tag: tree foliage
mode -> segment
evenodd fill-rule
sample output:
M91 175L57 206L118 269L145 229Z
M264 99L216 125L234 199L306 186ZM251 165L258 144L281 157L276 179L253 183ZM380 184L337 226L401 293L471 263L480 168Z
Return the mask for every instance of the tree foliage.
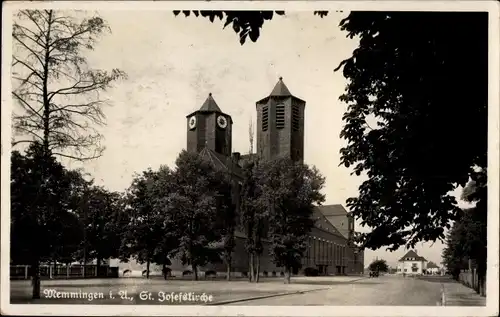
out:
M388 272L389 270L386 260L382 259L376 259L378 260L374 260L371 264L370 262L369 269L370 271L383 272Z
M232 251L234 247L235 209L235 200L232 181L227 172L215 170L208 161L196 154L182 151L176 161L176 169L171 169L163 165L157 172L150 169L135 177L127 193L127 210L125 214L129 225L121 225L125 227L120 254L120 258L125 261L131 257L140 263L147 263L148 271L150 262L165 266L170 265L172 258L178 258L185 264L191 265L197 279L197 269L205 264L221 261L221 256L230 267Z
M230 280L231 276L233 256L233 252L236 245L235 233L239 209L238 211L239 194L238 190L239 184L232 174L232 171L225 172L219 170L216 174L215 184L218 195L217 197L216 206L218 213L217 217L218 221L216 226L216 230L221 233L222 239L221 247L222 251L222 258L226 264L227 272L226 280Z
M457 279L462 269L469 269L468 260L474 260L480 281L483 282L486 274L487 248L487 201L486 170L478 170L474 175L473 179L464 189L462 195L462 199L475 203L474 207L462 211L459 219L455 222L446 239L446 246L443 252L443 256L444 262L449 272Z
M149 277L149 266L154 259L157 248L163 243L163 215L159 213L155 206L155 183L157 180L157 173L150 169L148 169L141 174L135 175L132 183L127 192L127 215L129 215L128 225L122 240L122 249L121 251L122 259L126 260L130 257L134 258L138 263L147 263L147 277Z
M47 158L43 153L43 147L38 143L33 143L28 149L24 155L17 151L13 151L11 157L11 262L19 264L30 264L35 260L40 259L46 261L61 261L65 262L71 259L73 254L77 250L83 235L83 228L75 213L74 198L76 185L82 182L82 175L75 171L68 171L52 157ZM48 166L50 177L45 179L41 177L40 165Z
M252 160L245 163L243 167L243 177L241 193L240 220L243 231L246 235L245 244L245 248L249 256L249 275L250 281L258 282L259 276L259 258L263 252L263 238L266 238L267 230L266 224L268 223L266 213L262 212L262 208L259 205L259 197L261 197L260 186L259 188L257 176L258 160ZM254 260L257 260L257 267L255 267Z
M150 196L154 214L157 215L160 225L157 232L159 236L158 243L154 249L153 260L154 263L164 266L164 267L171 264L170 258L175 255L173 252L178 246L179 240L176 234L176 224L174 219L165 207L168 203L168 196L174 189L175 178L173 176L173 171L167 166L161 166L158 171L155 172L154 182L150 188L151 192L151 198Z
M459 273L464 269L468 269L468 257L464 247L463 247L466 243L466 228L468 220L467 217L470 210L465 210L463 217L460 221L455 222L451 229L448 233L446 239L446 246L443 251L442 258L443 256L443 261L447 268L454 278L458 280Z
M13 27L13 59L12 68L13 90L12 95L18 106L14 109L13 124L16 135L12 145L28 142L41 142L47 152L79 160L98 157L102 154L103 148L100 143L102 136L95 127L103 124L105 116L102 107L107 101L100 98L99 93L109 88L114 81L126 75L116 68L109 72L90 68L85 57L86 51L93 50L98 38L110 29L101 17L82 18L64 11L50 10L23 10L18 12Z
M341 151L341 163L347 167L353 167L356 175L366 174L368 178L360 187L358 196L348 200L347 205L362 224L373 228L372 232L365 234L361 237L365 247L376 249L384 245L393 251L403 244L412 247L418 242L444 238L444 231L460 213L454 197L449 193L459 185L464 186L474 171L474 166L486 167L487 122L487 14L476 13L354 12L341 22L341 28L347 32L349 37L359 37L360 44L351 57L343 61L340 66L349 82L345 94L340 98L349 106L343 117L345 124L340 136L349 142ZM463 144L467 144L467 152L463 152Z
M91 260L95 259L98 267L103 259L119 257L119 251L121 246L122 240L123 229L126 224L125 218L121 216L124 207L122 196L117 192L111 192L100 186L94 186L85 187L85 192L82 196L81 208L78 209L78 215L80 220L84 227L85 232L85 236L81 244L80 251L86 251L85 260ZM80 252L79 259L83 259L84 255Z
M268 238L271 244L270 253L276 265L285 268L286 272L285 282L289 282L292 269L300 267L303 254L307 247L307 237L314 223L311 217L315 204L320 204L324 201L325 197L321 192L325 182L324 178L315 167L310 168L301 162L294 162L287 158L280 158L267 162L260 162L256 170L257 185L260 193L256 205L266 214L269 225Z
M24 155L17 151L12 151L11 168L11 182L12 262L20 264L31 264L36 257L42 261L49 262L54 261L68 263L84 259L83 251L88 245L88 255L87 260L96 259L100 260L111 257L117 257L121 241L123 222L120 216L122 203L119 193L110 192L101 187L93 185L91 181L85 180L81 172L77 170L68 170L53 158L49 156L49 162L41 163L47 158L44 154L42 145L38 143L33 143ZM40 165L49 166L50 176L44 184L42 181Z
M175 251L176 255L180 258L183 263L191 265L196 279L198 278L197 273L198 268L208 263L220 260L220 251L217 247L222 235L217 225L220 221L218 208L223 209L231 208L223 204L229 200L220 199L225 195L221 190L222 185L227 180L224 175L215 170L210 163L197 154L184 151L177 157L172 192L167 196L164 208L164 213L168 214L175 226L175 234L179 239L179 244Z
M265 22L271 20L276 15L280 16L285 15L285 11L193 11L185 10L183 11L173 11L176 16L182 12L187 18L192 14L196 17L200 16L209 19L212 23L217 19L224 22L223 29L230 25L237 35L238 35L241 46L246 42L247 38L250 38L252 42L256 42L261 34L261 30ZM322 17L327 15L327 11L316 11L313 13Z

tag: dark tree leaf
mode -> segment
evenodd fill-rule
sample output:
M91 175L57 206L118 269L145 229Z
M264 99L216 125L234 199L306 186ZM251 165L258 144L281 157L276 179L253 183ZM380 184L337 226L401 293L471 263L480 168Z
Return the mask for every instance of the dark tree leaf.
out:
M240 31L240 25L239 25L237 20L233 20L232 23L233 21L233 30L237 33L241 32Z
M254 42L256 42L260 34L259 29L258 28L250 30L249 35L250 39Z
M314 14L320 16L322 18L328 15L328 11L315 11Z

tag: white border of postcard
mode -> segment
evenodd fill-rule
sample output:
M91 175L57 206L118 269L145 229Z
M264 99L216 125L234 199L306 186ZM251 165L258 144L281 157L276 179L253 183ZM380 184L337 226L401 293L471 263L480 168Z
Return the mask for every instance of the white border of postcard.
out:
M221 10L274 10L279 9L288 11L341 10L347 11L360 10L393 11L489 11L489 81L488 160L488 258L486 307L398 306L210 306L171 306L157 305L151 306L139 305L54 305L10 304L9 269L1 269L1 314L18 315L57 315L76 316L80 315L99 316L109 315L172 316L369 316L498 316L499 244L499 160L499 85L500 81L499 72L499 2L495 1L302 1L285 2L265 1L213 1L209 2L195 1L165 1L161 2L139 1L130 2L122 1L53 1L34 2L11 1L3 3L2 22L2 69L1 180L1 267L9 268L10 234L10 184L10 180L11 94L10 70L11 46L12 12L24 8L43 8L93 10Z

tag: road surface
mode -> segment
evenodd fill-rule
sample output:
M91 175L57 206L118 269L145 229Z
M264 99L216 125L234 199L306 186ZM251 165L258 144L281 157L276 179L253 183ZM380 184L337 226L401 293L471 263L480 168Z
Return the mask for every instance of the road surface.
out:
M229 305L322 305L369 306L384 305L407 306L432 306L441 305L441 283L421 280L414 278L404 278L400 276L394 276L388 275L375 278L370 278L356 281L349 283L335 285L327 290L314 291L301 294L290 295L235 303Z
M440 303L441 293L441 283L397 276L383 276L376 278L371 278L356 276L339 276L337 277L292 277L292 284L285 285L281 278L263 278L258 285L244 280L228 281L219 280L211 281L171 280L131 278L96 280L56 280L42 281L42 299L32 301L30 297L31 289L29 281L11 281L11 304L39 303L44 304L106 304L187 305L223 304L234 305L346 305L350 306L361 305L419 305L434 306ZM82 298L81 294L92 294L92 300L88 296ZM67 294L72 294L79 298L69 298ZM198 300L194 300L197 295Z

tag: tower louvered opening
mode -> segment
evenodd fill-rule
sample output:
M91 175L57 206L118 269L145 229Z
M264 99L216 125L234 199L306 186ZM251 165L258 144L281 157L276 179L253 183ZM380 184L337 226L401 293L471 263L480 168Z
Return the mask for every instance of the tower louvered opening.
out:
M262 129L263 131L267 131L268 130L269 118L269 110L268 106L264 106L262 112Z
M292 109L292 127L293 131L299 131L300 127L300 114L299 107L296 105L294 105Z
M276 106L276 127L279 129L281 129L285 127L285 109L284 105L281 104Z

